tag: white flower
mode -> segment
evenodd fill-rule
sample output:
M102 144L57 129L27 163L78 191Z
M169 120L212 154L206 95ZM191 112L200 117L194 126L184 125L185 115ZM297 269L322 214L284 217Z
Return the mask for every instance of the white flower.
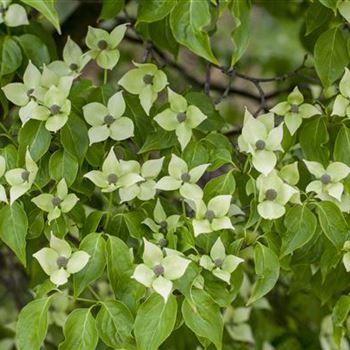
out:
M33 255L38 261L45 273L50 276L51 282L58 286L66 284L70 275L78 272L84 268L89 261L90 255L83 251L77 251L73 253L69 244L64 240L58 238L51 234L50 243L50 248L43 248L34 254Z
M17 168L9 170L5 173L5 178L9 185L11 186L10 191L10 204L12 205L15 201L17 199L27 192L32 186L36 177L38 171L38 167L31 157L29 150L27 150L25 157L25 168Z
M18 4L11 4L12 0L1 0L0 3L0 24L3 23L10 27L14 27L24 25L28 25L29 23L26 11L24 7Z
M172 281L178 279L183 276L191 260L184 259L179 252L165 248L166 256L164 257L162 250L154 244L149 242L144 238L144 243L143 264L139 264L136 268L131 278L133 278L147 287L152 288L154 291L162 296L166 302L172 290L173 286Z

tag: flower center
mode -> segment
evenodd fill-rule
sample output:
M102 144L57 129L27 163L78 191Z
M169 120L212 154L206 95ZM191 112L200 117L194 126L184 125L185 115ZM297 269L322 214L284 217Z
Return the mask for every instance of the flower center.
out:
M31 97L34 91L34 89L32 88L28 90L26 94L27 94L28 97Z
M161 238L158 243L161 248L162 248L166 246L168 242L167 239L163 238Z
M184 182L190 182L191 178L190 174L188 173L183 173L181 176L181 180Z
M299 106L295 104L292 104L291 107L290 111L293 113L299 113Z
M78 65L75 63L71 63L69 66L70 70L74 71L78 70Z
M261 140L257 140L259 141L256 141L255 146L257 150L261 150L265 149L266 145L265 141Z
M148 85L153 84L153 82L154 76L150 74L146 74L143 78L144 83Z
M215 214L213 210L207 210L205 214L205 219L210 220L208 221L212 221L215 217Z
M108 45L108 44L106 40L100 40L97 44L97 45L99 49L103 50L107 49Z
M53 206L56 207L60 205L62 201L58 196L56 196L52 198L52 202L51 200Z
M21 173L21 177L23 181L28 181L29 179L30 172L26 170Z
M107 176L107 180L109 184L116 184L118 180L118 176L115 174L112 173Z
M273 189L268 189L265 193L265 195L266 199L272 201L276 199L277 195L277 191Z
M223 264L223 260L219 258L218 258L214 260L214 263L216 267L221 268Z
M187 118L186 113L182 112L182 113L177 114L177 119L179 123L180 123L184 122Z
M163 274L164 272L164 268L163 266L159 264L160 265L157 265L153 267L153 271L157 277Z
M320 179L320 180L322 183L322 184L326 185L330 183L331 182L331 178L330 175L326 174L323 174Z
M165 233L167 232L168 224L164 219L163 221L162 221L159 223L160 227L160 231L161 233Z
M49 108L52 115L56 115L57 114L61 111L61 107L55 104L53 105Z
M68 260L67 258L63 256L59 256L56 261L57 266L60 268L65 268L67 266Z
M106 115L104 118L104 123L108 126L109 126L115 121L114 117L110 115Z

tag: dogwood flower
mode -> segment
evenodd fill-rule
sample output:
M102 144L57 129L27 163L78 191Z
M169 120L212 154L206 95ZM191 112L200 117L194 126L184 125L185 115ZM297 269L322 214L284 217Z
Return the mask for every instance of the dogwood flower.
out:
M110 137L116 141L126 140L134 135L134 125L132 119L123 116L126 107L122 92L117 92L108 100L107 107L100 103L94 102L88 104L83 107L83 112L85 120L92 126L88 132L90 143L91 144L103 141Z
M119 62L120 53L117 47L122 40L127 29L127 24L121 24L113 29L111 33L99 28L94 28L89 26L88 31L86 38L86 44L90 50L89 54L96 62L101 68L110 70Z
M321 112L314 106L310 104L304 103L304 97L296 86L293 91L289 94L286 101L277 104L277 105L270 110L278 115L284 116L284 120L289 132L293 135L301 125L303 119L308 119L315 115L321 114Z
M344 186L341 181L345 179L350 173L350 168L345 164L340 162L336 162L330 163L326 169L323 166L323 165L317 162L303 160L310 173L314 175L317 180L311 182L306 188L306 192L315 192L318 198L322 200L327 200L331 197L337 200L337 201L341 201L342 195L344 191Z
M132 185L127 187L120 188L119 193L120 198L122 203L123 202L129 201L137 197L139 199L143 201L149 200L155 197L156 193L156 183L155 179L159 174L161 170L164 158L149 160L142 164L142 167L137 161L135 164L134 171L140 174L143 180Z
M299 181L299 177L298 162L294 162L286 165L281 168L281 169L277 171L278 176L287 184L292 186L296 191L296 193L292 196L290 200L292 203L296 203L301 204L300 197L300 192L297 186L296 185Z
M283 124L281 124L277 127L274 127L274 117L273 113L263 114L256 118L253 117L248 110L245 110L244 122L242 130L242 134L238 137L238 144L241 152L252 154L252 163L255 169L266 175L274 168L277 162L275 151L283 151L281 144L283 136Z
M1 0L0 3L0 24L3 23L8 26L10 27L14 27L24 25L28 25L29 23L26 11L24 7L16 3L12 4L12 0Z
M197 166L190 170L189 171L188 166L185 161L178 157L173 153L168 167L169 176L165 176L157 182L156 188L161 190L168 191L179 190L180 194L185 198L195 200L201 199L203 196L203 192L201 188L196 184L202 176L210 164L205 164Z
M194 219L192 220L192 224L194 232L195 237L201 234L205 233L209 233L217 231L224 229L234 229L230 219L227 215L229 211L232 197L231 195L219 195L209 200L208 205L205 204L202 200L194 201L196 214Z
M159 233L166 234L175 231L180 218L180 215L172 215L168 217L165 212L163 208L159 199L158 198L153 212L153 214L154 220L150 218L147 218L141 222L146 225L155 233Z
M102 192L112 192L118 189L131 186L138 182L145 180L139 173L140 166L138 162L132 160L130 161L118 160L114 152L113 148L111 148L102 166L102 171L96 170L92 170L83 176L87 178L100 188Z
M0 156L0 179L2 178L5 173L6 169L6 161L4 157L2 156ZM1 183L0 186L0 202L3 202L8 203L6 192L4 187Z
M29 150L27 150L25 156L25 168L17 168L9 170L5 173L5 178L9 185L11 186L10 191L10 204L12 205L15 201L29 190L32 186L36 177L38 171L38 167L31 157Z
M298 193L297 189L286 183L279 177L277 171L273 171L266 175L262 174L257 178L256 183L259 194L258 198L259 202L257 209L259 214L262 218L270 220L279 218L285 214L285 206L287 202L295 200L298 203L298 196L294 197Z
M230 284L231 274L244 260L236 256L232 255L226 255L225 248L220 238L220 236L216 241L212 247L210 252L210 256L204 254L200 259L200 265L207 270L211 271L213 275L229 284Z
M178 279L183 276L190 262L190 260L183 258L179 252L165 248L166 256L164 257L163 252L159 247L152 243L151 243L144 239L143 264L139 264L136 268L132 276L135 280L149 288L151 288L163 297L165 302L166 302L173 288L173 284L172 281Z
M149 63L142 64L133 62L137 68L130 70L119 80L118 84L124 88L124 89L133 94L139 95L140 102L144 110L148 115L151 108L153 104L156 100L158 96L158 93L164 89L168 83L166 74L162 71L158 69L156 65Z
M47 193L41 194L36 197L32 199L32 202L38 206L42 210L48 213L48 219L49 225L52 220L56 219L61 216L61 213L67 213L75 206L79 199L76 195L72 193L68 194L68 188L65 179L62 179L57 185L57 187L55 195L49 194Z
M163 111L155 116L155 121L164 129L168 131L175 131L182 150L186 147L190 140L192 135L192 130L202 123L207 117L199 108L193 105L189 105L184 97L176 93L169 88L168 89L168 96L170 104L170 108L168 108Z
M29 102L29 104L25 107L20 110L19 114L23 124L25 123L30 119L34 119L38 120L45 121L45 128L50 131L56 132L64 126L68 120L69 115L71 110L71 102L67 97L65 93L55 86L52 86L47 92L44 97L43 104L41 105L34 101Z
M71 75L75 77L79 75L82 70L91 59L90 55L84 54L78 44L73 41L69 36L63 50L63 61L57 60L50 63L47 67L51 70L57 73L58 75L63 76Z
M348 68L345 68L345 72L342 78L339 83L339 89L340 93L336 98L334 102L332 113L332 115L337 115L343 117L345 116L350 117L350 99L349 101L350 95L350 72Z
M86 265L90 259L90 255L84 251L79 250L73 253L69 244L65 240L57 238L51 233L50 244L50 248L44 247L33 255L37 260L44 271L50 277L50 281L57 286L63 285L68 282L69 276L82 270Z
M36 97L41 83L41 73L38 68L29 61L23 76L23 83L19 83L19 82L7 84L6 86L2 87L2 89L7 99L11 101L14 104L22 107L27 105L30 101Z

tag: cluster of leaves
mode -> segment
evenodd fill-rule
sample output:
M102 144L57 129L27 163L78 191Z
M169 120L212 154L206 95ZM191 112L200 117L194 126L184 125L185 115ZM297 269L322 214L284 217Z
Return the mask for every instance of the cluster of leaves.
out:
M0 321L0 349L39 349L116 349L141 350L202 348L207 349L349 349L348 336L350 249L349 225L350 221L350 109L349 34L350 6L347 1L325 0L298 3L293 10L288 2L281 7L305 15L304 42L314 59L302 64L317 73L309 78L314 83L310 89L295 86L273 106L268 106L262 83L286 80L294 74L271 78L256 78L239 72L235 66L249 46L250 17L254 8L248 1L232 0L138 0L136 21L129 17L124 0L104 1L99 19L111 22L84 28L84 39L78 44L68 36L60 56L52 35L47 32L50 22L59 34L61 29L54 1L4 1L0 2L1 34L1 77L0 222L0 254L5 262L17 260L25 277L25 302L14 297L19 309L14 322ZM220 114L210 95L210 70L213 66L231 79L220 98L225 99L231 90L231 81L235 76L252 83L258 92L259 109L253 113L246 108L242 129L237 132ZM157 59L177 56L180 48L188 50L209 66L203 92L188 89L180 91ZM234 27L231 36L234 48L227 67L222 67L209 38L216 33L218 19L227 12L234 19ZM145 40L146 48L143 57L123 57L122 47L131 32L133 41ZM86 73L89 69L101 73L102 79L93 79ZM117 22L113 21L123 9L126 16ZM123 58L128 68L121 72Z

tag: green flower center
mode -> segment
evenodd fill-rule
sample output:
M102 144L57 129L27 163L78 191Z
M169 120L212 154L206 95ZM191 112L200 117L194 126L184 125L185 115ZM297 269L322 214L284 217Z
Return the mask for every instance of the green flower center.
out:
M320 179L320 180L322 183L322 184L326 185L330 183L331 182L331 178L330 175L326 174L323 174Z
M99 49L103 50L107 49L108 45L108 44L106 40L100 40L97 44L97 45Z
M116 184L118 180L118 176L115 174L112 173L107 176L107 180L109 184Z
M265 195L266 199L272 201L276 199L277 195L277 191L273 189L268 189L265 193Z
M21 173L21 177L23 181L28 181L29 179L30 172L26 170Z
M61 110L61 107L55 104L53 105L48 109L50 109L50 113L53 115L57 115Z
M292 104L291 107L290 111L293 113L299 113L299 106L295 104Z
M62 201L58 196L54 196L56 197L53 197L52 201L51 201L53 206L56 207L60 205Z
M153 267L153 271L157 277L161 276L164 272L164 268L163 266L159 264L160 265L157 265Z
M150 74L146 74L143 78L144 83L148 85L153 84L154 76Z
M160 227L160 232L162 233L166 233L168 228L168 223L164 220L159 223Z
M165 247L165 245L166 247L168 243L167 239L163 238L161 238L158 243L161 248Z
M186 113L182 112L182 113L177 114L177 119L179 123L180 123L184 122L187 118Z
M70 70L74 71L78 70L78 65L75 63L71 63L69 66Z
M188 173L183 173L181 176L181 180L186 183L186 182L190 182L191 178L190 174Z
M31 97L34 92L34 89L32 88L28 90L26 94L27 94L28 97Z
M110 126L115 120L115 118L114 117L110 115L106 115L104 118L104 123L108 126Z
M68 260L67 258L63 256L59 256L56 261L57 266L60 268L65 268L67 266Z
M212 221L215 217L215 214L213 210L207 210L205 214L205 219L210 220L208 221Z
M223 260L219 258L218 258L214 260L214 263L216 267L221 268L223 264Z
M265 149L266 145L265 141L261 140L257 140L259 141L256 141L255 146L257 150L261 150Z

